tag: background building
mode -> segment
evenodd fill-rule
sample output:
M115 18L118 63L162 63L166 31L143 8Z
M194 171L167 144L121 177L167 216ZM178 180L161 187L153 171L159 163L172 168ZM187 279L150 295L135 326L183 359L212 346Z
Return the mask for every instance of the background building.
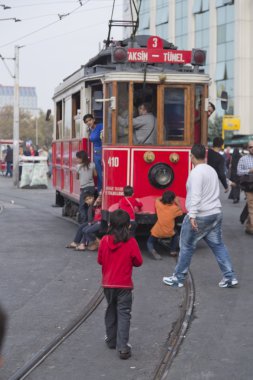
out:
M195 47L207 50L207 64L204 70L209 73L211 78L209 100L216 105L216 116L221 119L224 114L219 99L223 90L228 92L228 107L226 114L239 116L241 120L241 125L240 134L253 134L252 122L253 118L253 79L251 69L253 65L253 0L142 0L141 5L138 34L145 34L158 35L172 43L180 49L190 50ZM130 10L129 1L125 0L124 11L125 19L130 18ZM130 32L126 28L125 35ZM137 6L140 1L136 0Z
M33 115L36 116L38 111L37 106L37 96L35 87L24 87L20 86L19 89L19 94L20 108L24 110L25 111L29 112ZM12 86L5 86L0 84L0 108L2 108L6 106L13 106L14 102L14 87Z

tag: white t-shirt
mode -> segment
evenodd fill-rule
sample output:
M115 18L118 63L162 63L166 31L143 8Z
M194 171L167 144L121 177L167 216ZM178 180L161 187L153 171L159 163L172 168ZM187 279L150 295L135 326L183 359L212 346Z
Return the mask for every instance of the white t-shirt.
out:
M198 164L191 172L188 178L186 186L187 187L186 206L188 213L189 217L194 218L197 216L206 216L216 214L221 212L221 203L219 197L220 193L219 182L217 174L215 170L210 166L204 163L202 164Z

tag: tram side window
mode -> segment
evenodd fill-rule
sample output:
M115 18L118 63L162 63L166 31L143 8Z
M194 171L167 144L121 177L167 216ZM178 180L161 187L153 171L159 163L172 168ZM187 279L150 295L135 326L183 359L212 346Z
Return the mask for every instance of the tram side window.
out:
M56 103L56 131L55 136L56 140L61 139L62 139L62 101L60 101Z
M127 144L128 142L129 130L129 88L128 83L118 83L117 94L117 102L118 100L117 107L117 142L123 144Z
M70 97L66 99L65 100L64 119L63 136L64 139L68 139L71 138L72 122L72 106L71 97Z
M81 136L81 128L82 124L81 123L80 104L80 92L78 92L72 95L72 138L80 138Z
M164 138L167 142L169 140L180 141L184 140L185 116L184 91L184 89L178 88L165 88L164 95Z

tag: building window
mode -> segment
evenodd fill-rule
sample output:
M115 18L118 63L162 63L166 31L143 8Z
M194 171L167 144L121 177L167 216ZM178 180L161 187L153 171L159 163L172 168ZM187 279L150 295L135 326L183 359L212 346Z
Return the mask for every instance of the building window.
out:
M180 49L187 49L188 45L188 16L187 18L188 1L186 0L176 0L176 9L175 13L176 17L175 23L176 33L176 44L179 48Z
M219 97L221 92L225 90L228 94L229 102L229 108L227 112L233 115L234 103L234 34L234 8L233 1L220 0L216 0L217 16L217 53L216 76L215 75L217 90L217 97ZM223 114L223 111L218 108L217 113Z
M156 34L165 39L168 39L168 1L166 0L157 0L156 19Z
M208 11L209 9L209 0L195 0L193 4L193 8L192 13L195 14L196 14Z
M225 75L226 67L225 62L220 62L216 64L216 75L215 77L216 81L224 80L225 79Z
M216 8L222 7L226 5L232 5L234 4L234 0L216 0Z
M139 22L139 33L142 34L149 34L150 22L150 8L149 1L143 1L141 4Z
M208 52L209 50L209 11L206 11L201 13L195 14L195 47L198 48L203 49L207 51L207 54L206 67L208 66L209 56Z

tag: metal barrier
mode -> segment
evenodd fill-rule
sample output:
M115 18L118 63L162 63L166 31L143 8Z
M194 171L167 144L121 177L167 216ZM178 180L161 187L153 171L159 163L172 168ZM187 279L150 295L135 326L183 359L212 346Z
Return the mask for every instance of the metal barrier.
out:
M19 163L22 170L20 181L20 188L48 188L48 178L47 174L48 172L48 168L47 157L39 156L21 156Z

